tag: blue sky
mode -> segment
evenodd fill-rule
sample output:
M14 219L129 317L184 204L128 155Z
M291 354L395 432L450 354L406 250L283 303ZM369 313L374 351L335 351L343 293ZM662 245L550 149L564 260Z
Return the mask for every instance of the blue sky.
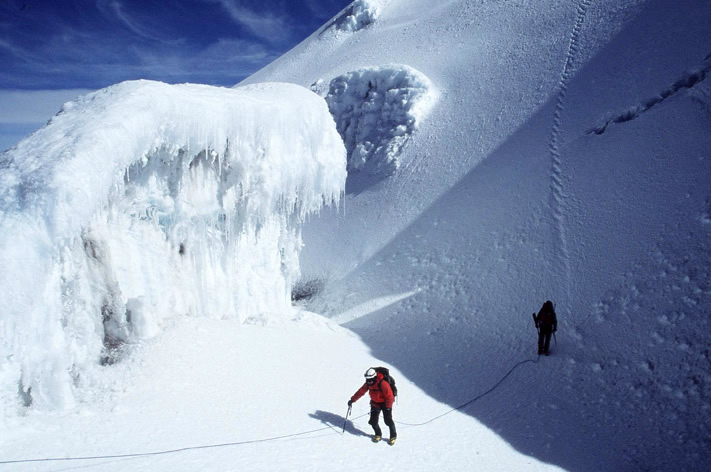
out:
M0 5L0 106L0 151L51 117L63 102L89 90L95 90L121 81L142 78L174 83L188 82L232 86L289 50L348 5L353 0L1 0Z

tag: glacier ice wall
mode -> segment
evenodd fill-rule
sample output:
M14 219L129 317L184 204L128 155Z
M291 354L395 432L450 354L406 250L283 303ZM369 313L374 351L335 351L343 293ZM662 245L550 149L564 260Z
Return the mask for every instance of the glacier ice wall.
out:
M363 174L369 176L371 181L385 178L395 173L399 165L398 157L403 147L426 117L438 99L438 91L424 74L411 67L401 64L390 64L382 66L372 66L352 71L331 79L326 91L322 81L312 84L311 89L323 95L336 122L336 126L345 144L348 156L348 174Z
M76 403L77 392L100 366L115 362L128 344L156 335L164 324L179 315L267 319L289 310L291 283L299 275L300 224L307 215L338 201L345 188L345 149L324 100L306 89L291 84L263 84L231 89L189 84L171 85L146 80L117 84L69 103L46 126L0 156L0 298L4 304L0 316L0 401L6 414L30 405L39 409L67 408Z

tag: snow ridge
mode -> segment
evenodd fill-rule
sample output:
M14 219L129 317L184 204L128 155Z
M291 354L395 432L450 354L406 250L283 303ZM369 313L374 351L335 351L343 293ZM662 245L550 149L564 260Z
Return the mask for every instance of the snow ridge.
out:
M563 266L557 272L565 275L566 296L563 302L563 312L570 312L570 304L572 299L570 284L571 277L570 256L568 245L566 229L566 219L564 211L565 202L567 198L564 181L565 177L562 168L562 157L560 149L562 130L562 116L565 109L565 102L569 80L576 61L579 48L579 37L587 12L592 0L581 0L577 6L575 22L569 38L569 43L564 65L559 78L558 87L558 93L554 112L549 151L551 159L551 202L560 252L559 257L559 264Z
M671 97L685 90L690 90L705 80L711 70L711 55L706 57L703 65L698 69L687 73L673 84L665 89L656 96L649 99L640 104L631 107L614 117L606 120L603 124L587 131L588 136L594 134L599 135L603 134L610 125L627 122L637 118L647 111Z

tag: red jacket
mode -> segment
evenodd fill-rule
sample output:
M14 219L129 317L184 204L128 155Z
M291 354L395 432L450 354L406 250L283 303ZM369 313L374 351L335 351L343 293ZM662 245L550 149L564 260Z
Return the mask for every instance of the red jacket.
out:
M394 401L394 396L390 384L384 380L383 374L378 372L376 381L373 385L369 385L366 383L351 397L351 401L355 402L363 396L367 392L369 392L371 400L371 404L384 403L386 408L392 408Z

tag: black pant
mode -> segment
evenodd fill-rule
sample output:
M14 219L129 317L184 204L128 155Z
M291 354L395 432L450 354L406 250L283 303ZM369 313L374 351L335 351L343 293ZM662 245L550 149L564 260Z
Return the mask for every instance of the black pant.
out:
M375 435L382 436L382 432L379 423L380 412L382 411L385 424L390 428L390 438L398 437L397 436L395 424L392 418L392 408L385 408L385 403L371 403L371 410L369 423L373 428Z
M542 327L539 329L538 350L538 354L548 354L549 352L550 341L552 333L552 327Z

